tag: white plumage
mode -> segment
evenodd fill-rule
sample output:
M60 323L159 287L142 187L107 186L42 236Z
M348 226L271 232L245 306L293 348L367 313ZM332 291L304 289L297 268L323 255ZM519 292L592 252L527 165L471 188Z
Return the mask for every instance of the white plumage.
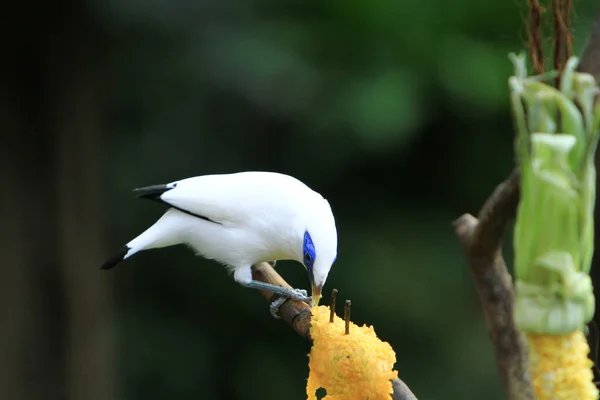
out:
M262 288L290 297L301 298L298 293L252 280L251 267L255 263L278 260L295 260L305 264L312 284L313 304L317 304L324 284L337 253L337 233L334 218L329 204L321 195L291 176L269 172L241 172L241 173L199 176L161 185L147 187L134 190L142 197L160 201L172 207L152 226L125 246L122 251L103 265L105 270L140 251L185 243L200 255L218 261L231 269L236 281L247 287Z

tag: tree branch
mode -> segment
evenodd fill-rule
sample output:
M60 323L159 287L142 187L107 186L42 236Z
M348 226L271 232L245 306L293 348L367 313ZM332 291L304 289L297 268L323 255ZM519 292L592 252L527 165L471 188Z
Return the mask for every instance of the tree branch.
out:
M279 307L279 315L281 319L290 325L295 332L305 339L311 341L309 330L310 330L310 318L311 320L310 306L304 302L288 299ZM260 263L253 266L252 271L253 279L266 283L291 289L294 289L267 263ZM270 291L258 290L265 298L269 304L280 297Z
M279 307L279 316L292 327L292 329L302 337L310 341L310 318L311 320L310 306L305 303L288 299ZM263 282L292 289L291 286L267 263L261 263L253 266L253 279ZM392 380L393 391L392 400L417 400L417 398L403 381L398 378ZM277 299L279 296L268 291L260 290L261 293L269 303Z
M488 331L494 347L497 366L504 389L510 399L529 400L534 398L528 368L527 344L524 337L517 329L514 323L513 313L514 295L512 281L501 253L501 244L502 238L509 224L515 218L520 192L520 173L516 169L507 180L498 186L482 207L478 219L469 214L464 214L454 222L454 229L460 241L464 253L469 263L485 318Z

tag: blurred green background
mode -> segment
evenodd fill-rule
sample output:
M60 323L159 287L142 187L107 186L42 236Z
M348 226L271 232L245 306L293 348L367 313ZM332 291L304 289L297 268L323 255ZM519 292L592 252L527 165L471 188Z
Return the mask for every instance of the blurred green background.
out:
M11 3L4 9L2 87L0 94L0 150L2 274L0 281L0 399L5 400L305 399L309 346L282 322L273 319L262 296L236 284L221 266L194 256L187 248L177 247L141 253L112 271L99 271L100 264L164 213L160 205L135 199L130 189L203 174L256 170L277 171L293 175L330 199L339 232L339 255L324 290L339 289L339 299L352 299L354 322L374 325L378 336L395 347L398 373L420 399L503 399L492 352L470 274L450 225L463 212L476 213L489 193L512 170L512 131L506 82L513 69L506 54L525 48L527 3L501 0L408 1L146 0L59 0L55 2ZM595 12L592 0L579 0L573 21L575 49L581 51ZM278 270L292 286L308 288L306 273L297 262L279 262Z

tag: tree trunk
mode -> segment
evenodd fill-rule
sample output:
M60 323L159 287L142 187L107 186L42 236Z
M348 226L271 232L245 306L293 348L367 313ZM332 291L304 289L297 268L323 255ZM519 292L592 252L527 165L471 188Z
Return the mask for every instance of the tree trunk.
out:
M26 25L28 34L11 36L0 78L0 176L2 187L0 194L0 237L2 277L0 281L0 399L7 400L96 400L115 399L111 295L106 277L99 269L99 263L105 255L103 201L104 176L100 124L100 78L94 57L100 53L78 4L63 1L52 5L55 14Z

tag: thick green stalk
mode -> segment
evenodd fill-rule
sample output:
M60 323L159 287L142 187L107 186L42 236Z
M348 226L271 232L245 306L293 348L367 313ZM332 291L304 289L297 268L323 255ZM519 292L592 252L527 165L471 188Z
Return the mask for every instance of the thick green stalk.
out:
M516 75L510 78L511 98L517 134L515 145L518 163L521 169L521 196L514 234L516 291L515 321L518 328L529 333L565 334L581 328L594 316L594 298L592 284L588 274L593 253L593 213L595 198L595 170L593 158L598 139L598 126L600 122L600 108L595 102L597 91L594 79L589 75L575 72L577 58L568 60L562 78L560 91L542 82L543 77L526 77L525 57L512 55Z

